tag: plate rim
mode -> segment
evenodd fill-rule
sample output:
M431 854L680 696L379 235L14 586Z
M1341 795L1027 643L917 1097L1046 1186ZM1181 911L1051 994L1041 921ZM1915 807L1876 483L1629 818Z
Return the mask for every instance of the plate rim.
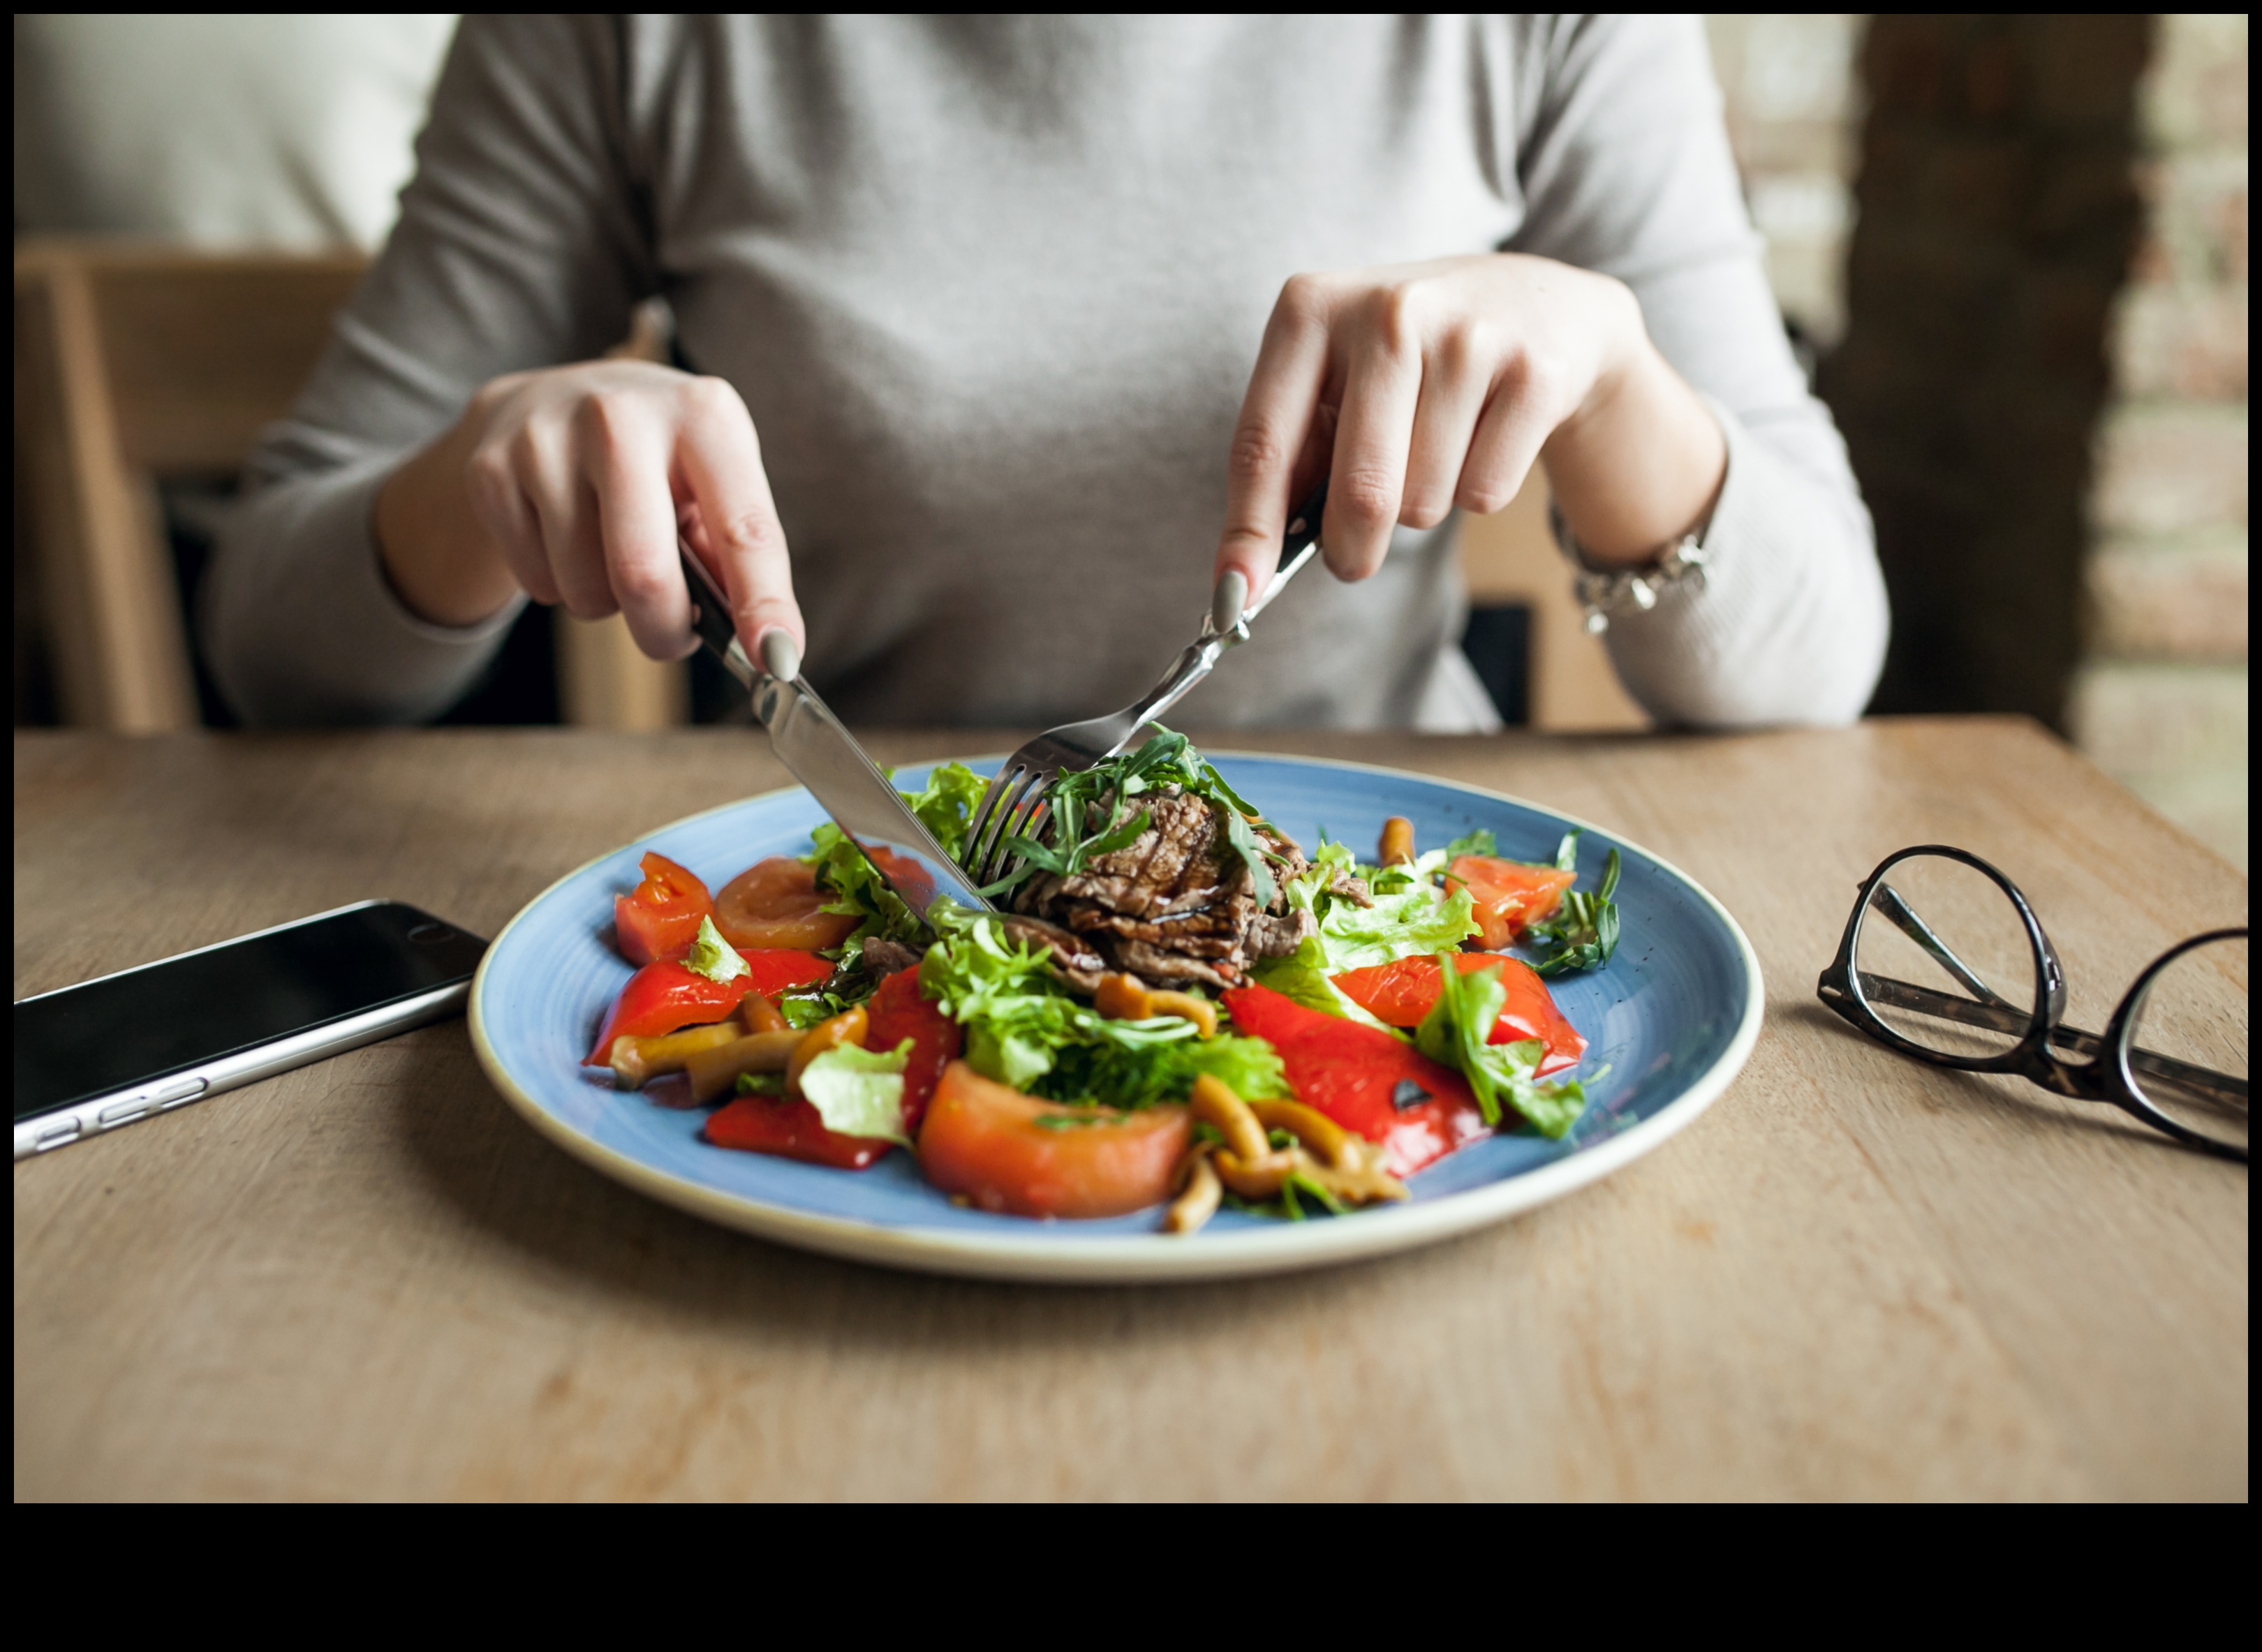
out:
M797 1211L719 1190L647 1165L574 1129L522 1087L505 1068L486 1032L485 992L492 963L517 925L565 885L639 841L717 814L808 790L796 783L731 800L666 822L573 867L526 902L491 941L474 975L466 1014L476 1058L493 1087L542 1136L577 1159L642 1194L724 1226L795 1247L866 1263L955 1276L1064 1284L1186 1282L1293 1272L1387 1255L1452 1237L1564 1197L1660 1146L1704 1113L1743 1071L1757 1042L1765 1014L1764 979L1756 953L1738 921L1709 890L1675 864L1620 833L1561 810L1469 782L1351 760L1205 747L1208 757L1279 761L1443 785L1548 816L1635 849L1690 890L1726 927L1744 966L1748 987L1744 1014L1725 1050L1682 1092L1653 1115L1585 1150L1520 1175L1427 1201L1359 1213L1356 1219L1293 1223L1214 1235L1188 1243L1159 1233L1102 1237L1064 1245L1049 1244L1045 1223L1032 1223L1028 1235L898 1226ZM984 754L917 761L976 764L1005 754Z

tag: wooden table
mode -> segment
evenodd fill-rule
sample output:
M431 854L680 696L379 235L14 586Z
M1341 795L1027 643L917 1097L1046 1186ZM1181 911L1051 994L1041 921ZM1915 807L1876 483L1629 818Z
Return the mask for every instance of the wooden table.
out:
M1696 1126L1622 1174L1516 1221L1411 1255L1308 1275L1189 1288L1071 1289L951 1282L803 1256L705 1224L611 1184L539 1139L486 1086L460 1021L421 1031L15 1167L15 1484L17 1497L2245 1497L2248 1488L2248 1172L2022 1085L1934 1072L1860 1041L1812 999L1860 876L1890 849L1925 840L1966 845L2020 878L2068 962L2075 1014L2093 1026L2140 965L2182 934L2246 918L2246 882L2030 725L1987 719L1727 738L1462 740L1298 735L1232 743L1383 761L1516 791L1624 832L1704 882L1745 924L1768 974L1768 1027L1745 1076ZM564 870L670 819L785 781L756 734L707 730L652 737L537 732L121 739L20 733L16 741L15 990L20 996L369 895L407 898L490 933ZM1000 744L948 732L875 739L884 761Z

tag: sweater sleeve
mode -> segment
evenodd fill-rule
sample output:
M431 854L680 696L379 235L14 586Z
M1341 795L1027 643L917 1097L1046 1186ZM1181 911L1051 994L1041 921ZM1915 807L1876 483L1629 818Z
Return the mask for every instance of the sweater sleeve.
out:
M331 340L292 415L263 434L201 595L199 621L206 655L221 689L248 724L395 723L434 717L467 690L493 655L519 605L463 630L426 624L403 607L379 567L371 520L378 487L402 458L451 425L479 384L501 373L591 357L625 335L633 303L651 289L649 243L623 156L618 35L602 20L511 17L464 21L442 75L399 221L380 256L336 321Z
M1789 347L1743 200L1699 21L1688 17L1535 19L1517 59L1515 153L1529 217L1509 247L1612 275L1630 285L1660 351L1709 401L1727 438L1727 476L1706 535L1707 584L1670 587L1653 610L1612 617L1606 639L1616 669L1631 693L1661 723L1704 725L1849 722L1862 712L1881 671L1889 619L1870 523L1830 414L1810 393Z

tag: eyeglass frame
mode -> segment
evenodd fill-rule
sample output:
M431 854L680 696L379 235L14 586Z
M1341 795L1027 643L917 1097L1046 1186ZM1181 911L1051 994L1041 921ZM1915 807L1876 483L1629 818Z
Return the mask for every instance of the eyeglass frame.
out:
M1951 846L1931 844L1905 848L1887 856L1862 884L1835 957L1818 980L1817 993L1824 1005L1860 1031L1901 1054L1956 1071L2021 1076L2068 1100L2107 1102L2188 1146L2244 1165L2249 1153L2189 1129L2144 1099L2131 1071L2134 1023L2158 977L2169 964L2202 946L2249 934L2244 926L2207 931L2178 942L2140 971L2100 1035L2064 1025L2066 985L2058 956L2022 892L2002 871L1978 856ZM1961 862L1987 876L2007 896L2025 927L2036 966L2035 1002L2020 1043L1996 1056L1965 1057L1926 1048L1894 1030L1876 1012L1852 965L1860 929L1877 887L1895 865L1927 855ZM2018 1012L1956 957L1898 893L1888 889L1903 914L1887 918L1967 987L2013 1014ZM1956 1007L1943 1018L2008 1032L2014 1028L1968 1014L1993 1006L1977 999L1961 999L1903 981L1892 984ZM2244 1103L2244 1082L2147 1051L2152 1062L2184 1070L2178 1077L2200 1087L2236 1086ZM2055 1042L2088 1059L2068 1061L2049 1048ZM1939 1007L1913 1002L1906 1006L1939 1012Z

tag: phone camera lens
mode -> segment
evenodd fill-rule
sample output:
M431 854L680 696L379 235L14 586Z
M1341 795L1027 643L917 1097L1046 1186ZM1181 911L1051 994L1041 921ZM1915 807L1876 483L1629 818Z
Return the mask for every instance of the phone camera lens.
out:
M412 927L407 933L407 939L413 942L428 945L438 944L452 937L453 932L448 926L435 922L424 922Z

